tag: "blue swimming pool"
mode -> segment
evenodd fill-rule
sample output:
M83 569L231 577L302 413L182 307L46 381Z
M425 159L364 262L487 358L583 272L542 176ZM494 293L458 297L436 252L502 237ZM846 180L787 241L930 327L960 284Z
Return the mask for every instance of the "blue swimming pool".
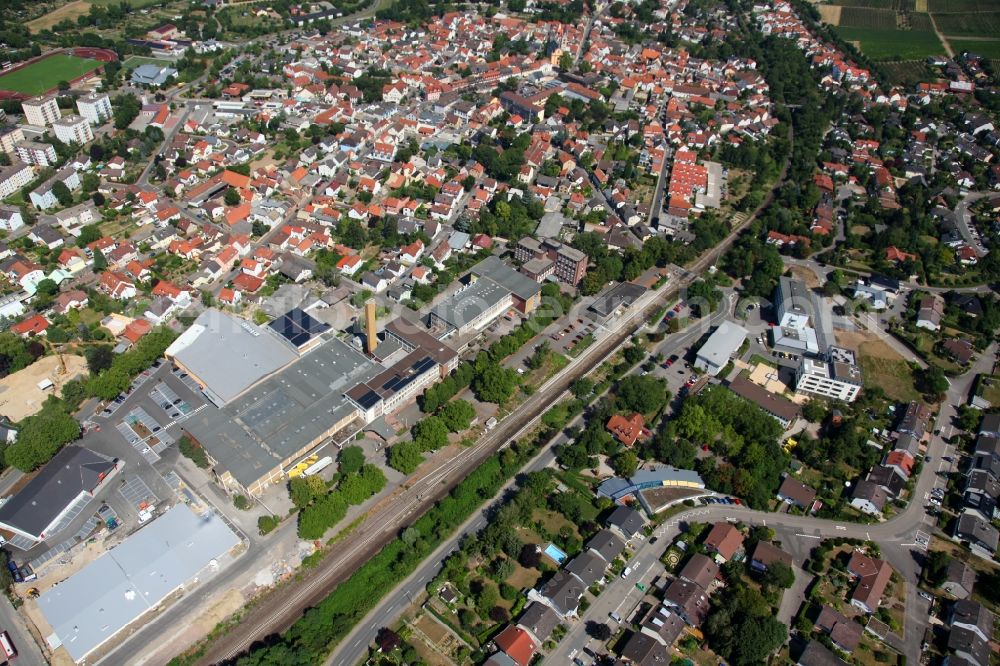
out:
M544 553L554 560L557 563L561 565L567 558L567 554L555 545L550 543L544 550Z

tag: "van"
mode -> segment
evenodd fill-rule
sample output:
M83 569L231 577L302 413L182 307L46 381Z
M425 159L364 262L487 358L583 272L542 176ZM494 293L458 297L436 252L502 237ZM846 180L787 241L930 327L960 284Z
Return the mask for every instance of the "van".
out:
M623 571L621 575L621 578L627 578L632 572L632 568L628 565Z
M622 620L620 616L616 611L613 611L609 613L609 617L616 622L620 624Z

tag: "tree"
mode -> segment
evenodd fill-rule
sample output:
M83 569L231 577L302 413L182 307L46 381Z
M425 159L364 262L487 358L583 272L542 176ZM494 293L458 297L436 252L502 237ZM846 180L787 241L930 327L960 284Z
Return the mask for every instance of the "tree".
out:
M339 470L342 474L346 475L353 474L359 471L365 462L365 458L363 450L360 446L352 445L343 448L338 456Z
M430 451L439 449L446 445L448 441L448 428L442 418L437 416L431 416L418 421L411 429L411 433L413 440L419 447L421 451Z
M289 494L294 506L299 509L303 509L311 504L318 498L324 495L327 491L326 485L321 478L315 475L309 476L299 476L294 478L289 481Z
M919 390L924 393L929 395L938 396L944 394L948 389L950 385L942 369L935 365L929 365L926 369L921 370L917 375L917 382Z
M98 346L92 346L87 348L84 353L88 366L88 370L92 375L96 375L110 367L111 367L114 356L111 346L100 345Z
M541 554L536 544L527 543L523 545L518 558L519 563L524 567L529 568L536 568L541 562Z
M45 404L40 412L21 420L17 440L3 452L6 463L24 472L32 471L52 458L65 444L78 438L81 431L79 423L69 414L64 403L51 397Z
M803 406L802 411L803 418L812 423L820 423L825 417L826 413L826 409L824 405L820 400L812 399Z
M230 187L231 188L227 189L224 195L224 203L229 206L235 206L241 203L241 197L238 191L234 188Z
M260 535L264 536L270 533L280 525L280 517L273 515L267 515L258 517L258 530Z
M638 467L638 456L630 449L626 449L613 456L609 462L612 468L619 477L626 478L630 477L635 474Z
M178 447L181 454L188 458L199 468L206 469L210 466L210 462L204 449L193 442L187 435L181 437L178 443Z
M559 59L559 66L561 70L568 71L572 69L573 63L573 56L568 52L564 52Z
M794 583L794 573L790 566L782 562L774 562L768 566L762 577L764 583L773 587L784 589L790 588Z
M457 400L444 405L440 412L440 418L450 432L458 432L467 429L476 415L474 407L468 402L464 400Z
M403 642L401 637L393 630L384 627L379 630L377 637L377 641L380 651L384 653L391 653L400 647Z
M93 254L93 261L92 268L95 273L99 273L107 268L107 259L101 250L95 250Z
M931 587L935 588L939 587L945 583L947 579L947 570L951 562L951 558L945 551L931 551L928 555L924 570L924 575L927 582Z
M106 400L111 400L127 389L131 381L130 376L121 368L113 365L98 375L91 376L87 383L87 388L89 393L94 396Z
M404 474L412 474L423 460L420 447L414 442L403 442L389 447L388 456L388 463L390 467Z
M615 391L617 405L624 410L648 414L658 411L666 404L668 397L665 380L656 378L652 375L639 376L635 375L628 375L619 384Z
M604 642L610 640L612 633L611 628L605 623L592 621L588 621L586 625L586 633L593 638L599 641Z
M59 293L59 288L57 283L50 278L44 278L36 284L36 294L50 299Z
M73 197L72 193L66 184L60 180L57 180L52 187L52 192L62 206L70 206L73 202Z
M0 378L27 367L34 360L28 350L25 341L13 333L7 331L0 333Z
M100 178L96 174L90 173L85 173L81 180L81 185L84 193L89 194L97 190L100 185Z
M303 509L299 514L298 533L301 539L319 539L331 527L341 520L346 515L347 503L339 492L334 491L322 496L311 505Z
M91 224L83 227L80 231L80 236L77 238L76 243L77 247L84 248L90 244L100 239L103 235L99 224Z
M570 389L574 396L578 399L582 399L589 395L593 391L594 385L593 381L585 377L576 380L571 384Z
M473 390L479 400L501 404L511 397L517 385L517 374L514 370L502 367L494 363L489 363L483 370L478 372L472 384Z

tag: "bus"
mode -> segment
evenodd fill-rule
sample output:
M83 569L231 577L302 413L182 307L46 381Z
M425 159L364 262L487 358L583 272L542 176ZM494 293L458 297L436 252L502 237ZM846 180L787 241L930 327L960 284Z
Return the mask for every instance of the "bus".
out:
M17 652L11 639L6 631L2 631L0 634L0 647L6 657L7 661L14 661L17 656Z

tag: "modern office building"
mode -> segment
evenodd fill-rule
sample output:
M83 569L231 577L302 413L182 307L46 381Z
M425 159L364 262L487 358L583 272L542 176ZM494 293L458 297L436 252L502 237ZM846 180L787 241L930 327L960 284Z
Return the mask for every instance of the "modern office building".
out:
M109 96L104 93L92 93L77 99L77 108L80 115L85 118L93 125L98 125L110 119L114 115Z
M82 116L73 114L59 119L53 123L54 134L58 140L66 144L74 143L81 145L88 143L94 139L94 135L90 124L88 120Z
M796 393L816 395L846 402L854 402L863 385L861 369L856 363L855 355L852 351L837 347L831 347L825 360L802 357L794 379Z
M55 97L37 97L32 99L22 102L22 108L27 123L34 126L45 127L55 122L60 116L60 112Z
M778 327L786 328L801 329L810 325L810 321L815 311L814 300L805 283L799 280L781 276L775 295L775 309Z

